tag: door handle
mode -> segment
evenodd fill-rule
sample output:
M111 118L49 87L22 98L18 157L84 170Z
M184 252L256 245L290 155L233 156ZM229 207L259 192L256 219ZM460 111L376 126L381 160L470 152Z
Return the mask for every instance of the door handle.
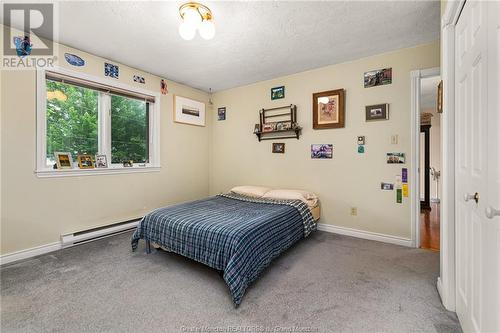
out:
M474 199L474 200L477 204L479 200L479 195L477 192L473 194L466 193L464 196L464 201L467 202L472 199Z
M498 210L490 206L489 206L485 209L485 213L487 217L487 218L491 219L496 216L500 216L500 210Z

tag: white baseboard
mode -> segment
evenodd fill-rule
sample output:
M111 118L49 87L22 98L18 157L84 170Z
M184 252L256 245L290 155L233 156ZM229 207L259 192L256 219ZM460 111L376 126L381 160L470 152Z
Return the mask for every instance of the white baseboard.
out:
M444 303L443 301L442 286L441 278L439 276L437 279L437 283L436 285L438 293L441 299L441 302Z
M60 241L36 247L19 251L6 254L0 256L0 266L21 260L33 257L51 252L56 251L62 248Z
M318 230L349 236L365 239L400 245L410 247L414 247L412 239L372 232L343 227L327 224L322 223L318 223Z

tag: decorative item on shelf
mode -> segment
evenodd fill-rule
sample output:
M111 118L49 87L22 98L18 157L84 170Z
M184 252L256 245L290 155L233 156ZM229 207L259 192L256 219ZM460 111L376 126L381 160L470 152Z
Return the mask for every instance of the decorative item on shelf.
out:
M165 80L161 78L160 87L161 94L166 95L168 92L167 84Z
M98 154L95 156L95 160L96 168L108 168L107 157L105 154Z
M68 53L65 53L64 55L65 59L70 65L78 67L81 67L85 65L85 61L80 57L76 55Z
M179 11L180 16L183 22L179 25L179 35L185 40L191 40L195 37L197 29L202 38L206 40L212 39L215 35L215 27L213 21L213 16L211 10L206 6L196 2L189 2L180 6Z
M106 76L117 79L119 78L119 67L116 65L115 65L105 62L104 66L104 70L105 76Z
M333 144L312 144L311 147L311 158L314 159L332 159L333 155Z
M254 127L254 133L257 137L259 141L264 140L271 140L293 138L299 139L302 129L296 122L296 105L292 104L288 106L279 107L268 109L262 109L259 111L260 121L259 127ZM284 108L289 110L287 112L283 112ZM272 119L277 121L269 121Z
M320 129L341 128L345 127L345 89L338 89L336 90L326 91L313 94L313 129Z
M366 88L378 86L382 85L391 84L392 82L392 68L384 68L386 69L372 70L374 71L365 72L364 75L364 87Z
M205 103L179 96L174 96L174 120L175 122L193 125L200 126L205 126Z
M405 153L400 153L394 152L392 153L388 153L386 154L387 164L405 164Z
M218 120L221 121L226 120L226 107L222 107L218 108Z
M442 113L443 111L443 81L441 80L438 85L437 90L438 88L437 95L437 113Z
M389 118L389 104L385 103L386 104L381 104L366 106L365 109L365 120L367 121L382 120L388 120Z
M133 167L133 160L126 160L122 162L123 167Z
M94 167L94 161L92 155L86 154L79 154L77 157L79 169L93 169Z
M285 152L285 143L273 143L272 146L272 153L280 153L284 154Z
M281 87L277 87L271 88L271 100L282 99L285 97L285 86L279 86Z
M57 169L72 169L73 167L73 160L70 152L54 152L55 159L56 161Z
M254 127L254 134L256 134L260 132L261 130L261 125L259 124L255 124Z
M145 78L141 76L137 75L134 75L133 77L133 81L138 83L145 84Z

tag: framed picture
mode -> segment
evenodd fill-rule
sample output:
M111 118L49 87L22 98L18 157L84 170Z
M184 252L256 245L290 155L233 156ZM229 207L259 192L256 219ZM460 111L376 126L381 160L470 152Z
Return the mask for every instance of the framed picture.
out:
M333 156L333 144L312 144L311 147L311 158L314 159L331 159Z
M119 67L116 65L111 64L109 63L105 63L104 68L105 77L106 76L113 78L118 79L119 75Z
M57 166L57 169L72 169L73 167L73 160L70 152L54 152L54 154Z
M272 146L272 153L285 153L285 143L273 143Z
M382 85L391 84L392 82L392 68L384 68L386 69L372 70L374 71L365 72L364 75L364 87L366 88L378 86Z
M277 87L271 88L271 100L281 99L285 97L285 87L283 86L279 86L281 87Z
M394 188L394 184L390 183L381 182L381 190L393 190Z
M93 169L94 167L94 161L92 155L84 154L79 154L77 158L78 160L78 165L80 169Z
M437 113L442 113L443 111L443 82L442 79L438 85L437 98Z
M405 153L398 153L394 152L392 153L387 153L387 164L404 164L405 162Z
M381 120L385 120L389 119L389 104L379 104L375 105L365 106L365 120L368 121Z
M345 102L344 104L345 97L345 93L344 89L337 89L339 90L334 90L316 93L313 94L313 129L318 129L341 128L345 127Z
M200 126L205 126L205 103L179 96L174 96L174 120L175 122L193 125Z
M365 143L365 136L357 136L357 144L360 145L364 145Z
M218 119L219 121L226 120L226 107L220 107L222 108L218 108Z
M95 164L96 168L108 168L107 160L107 156L104 154L99 154L95 156Z

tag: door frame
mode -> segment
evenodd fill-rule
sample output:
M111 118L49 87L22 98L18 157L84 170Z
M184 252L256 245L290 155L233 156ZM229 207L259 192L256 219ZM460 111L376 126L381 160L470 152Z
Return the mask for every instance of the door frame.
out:
M411 155L410 180L410 184L413 184L413 189L410 194L411 202L411 231L412 247L420 248L420 179L419 175L420 157L420 108L421 80L425 78L433 77L441 75L439 66L431 69L414 70L410 72L411 85Z
M447 310L456 311L456 292L455 251L456 247L455 236L455 116L454 112L455 96L455 27L466 0L457 1L447 1L445 9L441 19L441 63L443 86L443 112L441 116L442 158L442 174L441 178L442 190L440 213L441 230L440 235L440 275L437 280L437 288L444 306Z

